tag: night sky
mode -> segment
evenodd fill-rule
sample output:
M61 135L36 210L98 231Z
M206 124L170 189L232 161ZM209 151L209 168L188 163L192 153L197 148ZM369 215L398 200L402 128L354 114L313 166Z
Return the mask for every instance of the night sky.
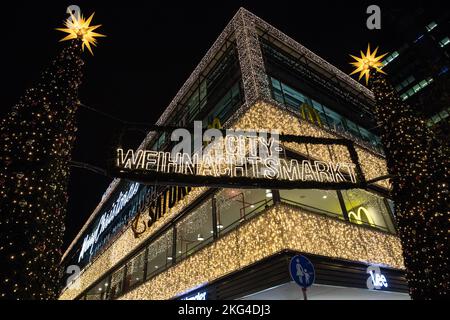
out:
M68 5L75 4L80 6L86 16L95 10L94 24L103 24L99 31L109 37L100 39L98 47L94 49L95 56L85 53L86 65L80 99L83 103L126 121L154 123L159 117L198 63L240 6L244 7L273 25L344 71L350 72L348 53L354 54L366 47L368 42L381 46L381 52L395 50L399 43L389 25L399 15L422 4L410 1L405 6L396 1L385 2L381 1L235 1L231 0L215 1L125 1L120 3L93 1L33 1L32 3L15 1L6 8L2 3L2 66L1 115L5 114L18 100L26 88L32 86L44 69L64 45L57 42L63 34L53 29L60 26L66 17L65 10ZM72 159L104 168L108 151L113 148L120 127L119 123L91 111L80 109L78 120L78 138ZM95 207L112 179L80 169L72 169L69 191L69 203L65 241L67 247ZM366 28L366 7L374 2L382 8L382 31L371 31ZM144 138L144 134L136 134L126 139L136 146ZM431 5L438 8L439 2Z

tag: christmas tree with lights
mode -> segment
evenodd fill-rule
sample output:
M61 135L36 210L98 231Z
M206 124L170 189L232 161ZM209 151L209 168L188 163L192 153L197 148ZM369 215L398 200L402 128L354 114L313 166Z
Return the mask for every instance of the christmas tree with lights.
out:
M1 122L0 135L0 266L1 272L0 299L56 299L59 290L61 250L65 225L65 217L68 198L67 189L69 175L71 155L76 136L76 114L78 103L78 89L81 83L83 62L81 54L85 46L91 51L90 44L95 44L94 37L98 35L92 31L94 27L89 26L92 16L86 21L82 16L71 15L64 29L59 29L70 34L62 40L71 40L42 75L37 84L26 91L24 95Z
M449 238L450 196L449 192L450 174L449 154L445 154L443 149L436 145L436 140L427 126L425 121L416 115L407 103L403 102L383 74L381 59L384 55L376 57L376 49L372 54L369 47L366 54L362 53L362 58L353 57L357 61L353 63L357 68L353 73L360 72L360 80L364 75L375 97L376 105L374 113L381 132L381 138L385 149L388 171L393 176L392 183L392 196L395 203L396 220L402 245L407 278L410 289L410 294L413 299L441 299L448 298L450 290L450 245Z

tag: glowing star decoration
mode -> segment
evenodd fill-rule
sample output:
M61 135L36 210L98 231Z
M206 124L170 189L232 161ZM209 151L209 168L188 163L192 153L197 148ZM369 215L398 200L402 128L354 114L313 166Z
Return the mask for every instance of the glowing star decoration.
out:
M57 30L68 33L68 35L59 41L66 41L76 39L81 39L82 43L82 47L83 51L86 46L93 56L91 45L96 46L97 42L96 37L106 37L105 35L93 32L102 25L96 25L92 26L90 25L95 12L86 20L81 14L76 16L72 13L70 13L70 17L64 23L67 28L55 28Z
M386 74L381 68L383 67L383 63L379 61L388 54L386 53L377 57L376 54L378 50L378 46L371 54L370 48L370 44L368 44L367 51L365 55L361 50L361 57L358 57L351 55L350 56L357 61L355 62L351 62L352 65L356 67L356 68L350 75L360 72L359 79L360 81L362 77L365 76L366 84L368 84L370 73L370 69L372 68L379 72Z

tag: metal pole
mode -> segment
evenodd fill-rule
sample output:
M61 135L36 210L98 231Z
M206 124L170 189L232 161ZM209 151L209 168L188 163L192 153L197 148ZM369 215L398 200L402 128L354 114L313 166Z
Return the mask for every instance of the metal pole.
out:
M304 300L308 300L307 297L307 289L302 287L302 291Z

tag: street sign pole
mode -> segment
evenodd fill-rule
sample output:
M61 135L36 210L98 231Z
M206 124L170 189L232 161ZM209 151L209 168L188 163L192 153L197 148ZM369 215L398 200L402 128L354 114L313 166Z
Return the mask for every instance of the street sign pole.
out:
M292 257L289 264L289 269L290 275L292 279L297 285L301 287L303 298L303 300L308 300L307 295L307 288L313 285L315 280L315 273L314 266L309 259L304 256L300 255L295 255L297 256Z
M307 297L307 288L302 287L302 291L304 300L308 300Z

